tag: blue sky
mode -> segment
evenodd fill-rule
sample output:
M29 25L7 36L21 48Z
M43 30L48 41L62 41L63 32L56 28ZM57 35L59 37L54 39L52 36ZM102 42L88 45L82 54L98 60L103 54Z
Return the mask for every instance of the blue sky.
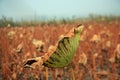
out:
M87 16L92 13L92 14L109 15L120 15L120 0L0 0L0 17L4 15L4 16L8 17L12 17L14 19L31 18L29 17L34 18L35 16L39 16L56 17L54 16L59 17L71 17L75 15L76 16L83 16L83 17Z

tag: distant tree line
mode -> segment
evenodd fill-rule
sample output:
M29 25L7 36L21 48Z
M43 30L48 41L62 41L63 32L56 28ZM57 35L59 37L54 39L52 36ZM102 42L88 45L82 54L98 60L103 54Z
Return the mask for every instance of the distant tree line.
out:
M22 20L18 21L13 20L13 18L8 18L4 16L3 15L0 19L0 27L13 27L28 26L33 26L42 25L42 26L46 24L50 25L51 24L57 24L55 25L61 24L65 24L70 23L68 24L76 22L84 21L88 22L86 21L107 21L105 22L114 21L120 21L120 16L116 16L112 15L107 16L105 15L106 16L102 15L96 15L90 14L89 16L85 18L84 16L83 18L79 17L66 18L58 19L54 18L49 20L28 20L30 21L26 20Z

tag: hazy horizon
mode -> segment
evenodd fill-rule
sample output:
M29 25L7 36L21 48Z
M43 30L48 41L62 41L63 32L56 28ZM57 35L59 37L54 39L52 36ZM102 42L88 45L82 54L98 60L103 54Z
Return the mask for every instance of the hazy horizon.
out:
M71 18L73 16L85 17L89 15L89 14L104 15L120 15L120 0L91 0L93 1L89 0L73 0L75 1L69 0L0 0L0 17L4 16L9 17L11 17L16 20L25 19L32 19L36 17L47 18L51 18L55 17L59 18L63 17L61 18Z

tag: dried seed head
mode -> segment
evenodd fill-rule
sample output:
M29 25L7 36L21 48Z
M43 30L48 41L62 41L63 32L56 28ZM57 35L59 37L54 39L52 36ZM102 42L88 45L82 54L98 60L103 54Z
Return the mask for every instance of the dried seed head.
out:
M9 33L7 34L9 39L13 39L13 38L15 34L15 32L13 31L9 31L11 32L7 32Z
M98 43L100 40L100 36L96 34L94 35L93 36L90 41L93 42Z
M79 64L81 64L86 65L87 61L87 57L85 53L82 53L79 58Z
M44 48L45 43L40 40L34 39L33 39L32 43L34 44L37 50L37 51L44 52L43 50Z
M21 53L23 48L23 43L20 43L17 47L16 51L17 53Z

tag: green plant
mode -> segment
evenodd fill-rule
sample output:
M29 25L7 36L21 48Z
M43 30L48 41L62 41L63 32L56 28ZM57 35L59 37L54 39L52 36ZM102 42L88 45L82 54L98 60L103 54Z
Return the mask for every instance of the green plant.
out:
M24 67L35 67L35 66L40 64L45 66L46 67L53 68L57 68L64 67L72 63L71 62L71 61L76 51L79 44L80 38L80 36L83 30L83 26L78 26L78 27L71 30L67 35L62 37L58 42L59 43L55 45L57 46L52 46L44 56L40 57L32 58L33 59L28 59L24 65ZM74 72L73 71L73 70L71 70L72 72L72 76ZM74 75L73 77L73 80L75 79ZM49 71L47 70L46 70L47 72Z

